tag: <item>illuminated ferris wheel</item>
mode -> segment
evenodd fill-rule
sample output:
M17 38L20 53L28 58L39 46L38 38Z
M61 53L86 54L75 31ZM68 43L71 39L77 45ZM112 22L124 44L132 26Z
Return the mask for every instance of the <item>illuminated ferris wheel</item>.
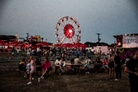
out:
M68 43L76 43L80 41L81 39L81 31L80 26L76 19L73 19L75 18L68 16L64 16L66 17L63 17L57 22L55 30L56 32L57 43L59 44Z

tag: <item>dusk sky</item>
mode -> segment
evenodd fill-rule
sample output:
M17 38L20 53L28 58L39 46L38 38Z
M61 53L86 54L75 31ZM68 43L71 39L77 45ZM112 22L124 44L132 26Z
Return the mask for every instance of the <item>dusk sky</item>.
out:
M26 33L28 33L31 35L39 35L43 38L48 40L48 42L56 43L55 32L56 25L59 19L65 16L71 16L76 19L79 22L81 30L81 42L83 43L88 41L89 42L97 42L97 34L95 33L100 33L101 42L105 42L109 44L114 43L116 39L112 36L115 35L137 33L138 33L138 0L0 0L0 35L13 35L18 34L20 38L21 37L26 37Z

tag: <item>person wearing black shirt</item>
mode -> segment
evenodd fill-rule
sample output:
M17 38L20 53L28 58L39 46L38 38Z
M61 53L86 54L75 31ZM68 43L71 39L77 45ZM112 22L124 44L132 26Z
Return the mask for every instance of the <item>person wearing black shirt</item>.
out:
M121 66L122 65L121 60L121 56L120 58L119 54L118 52L114 58L115 64L115 69L116 77L115 81L118 81L116 80L121 79L122 75L122 71Z
M124 69L124 71L128 73L130 75L128 76L129 78L130 92L138 92L138 51L134 54L133 58L131 57L129 58L129 62L128 60Z

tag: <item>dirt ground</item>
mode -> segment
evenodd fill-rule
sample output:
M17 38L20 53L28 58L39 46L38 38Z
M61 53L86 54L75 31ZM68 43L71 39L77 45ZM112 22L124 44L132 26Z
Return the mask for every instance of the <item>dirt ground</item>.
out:
M33 84L31 85L27 85L27 82L30 80L27 78L23 78L23 76L18 76L16 70L18 63L17 61L3 61L5 62L0 62L0 92L129 92L129 86L128 81L127 74L123 72L123 77L122 79L118 81L114 81L113 79L109 79L108 75L104 73L100 73L94 74L96 73L84 74L70 75L66 74L62 75L56 75L52 73L49 74L49 77L46 78L40 81L42 82L38 83L37 79L33 80Z

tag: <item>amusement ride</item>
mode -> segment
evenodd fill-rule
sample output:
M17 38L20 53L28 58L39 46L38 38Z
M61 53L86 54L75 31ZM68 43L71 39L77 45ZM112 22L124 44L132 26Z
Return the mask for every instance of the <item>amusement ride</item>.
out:
M71 44L80 42L81 38L81 32L80 25L76 19L72 17L68 16L64 16L66 17L63 17L57 22L55 30L56 34L57 42L58 44L71 43Z

